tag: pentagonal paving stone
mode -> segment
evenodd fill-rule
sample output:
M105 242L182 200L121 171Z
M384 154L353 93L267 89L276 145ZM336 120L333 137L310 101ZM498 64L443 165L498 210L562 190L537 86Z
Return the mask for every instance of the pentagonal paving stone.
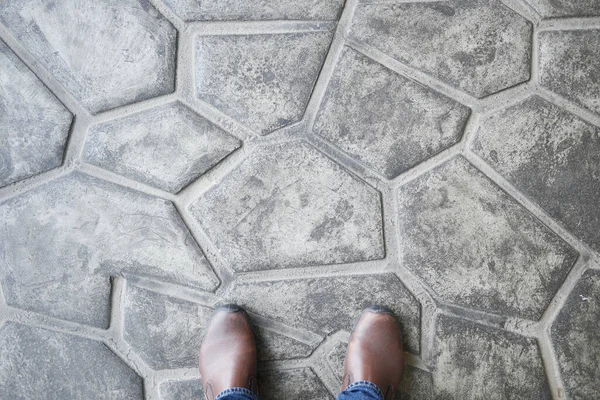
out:
M600 320L600 271L588 270L580 279L570 294L563 308L551 328L551 336L561 370L568 397L572 399L592 399L597 397L600 392L600 371L598 367L600 363L600 332L597 327Z
M102 343L49 330L8 322L0 330L0 399L26 399L30 400L63 399L100 399L122 400L144 399L142 379Z
M212 290L219 284L204 256L171 203L78 173L73 173L0 204L0 261L0 277L7 302L15 306L78 322L106 327L109 314L109 275L128 273L151 277L193 287Z
M160 385L160 395L162 400L197 400L204 399L202 384L201 380L197 379L192 380L180 381L171 381L165 382Z
M384 252L381 222L382 218L379 193L341 168L312 147L304 143L288 143L280 145L262 147L253 153L236 169L219 184L202 195L191 207L192 212L232 268L237 271L263 270L275 268L342 263L383 258Z
M18 59L4 43L0 40L0 111L0 180L0 187L40 173L61 165L72 116L25 65Z
M388 177L392 178L447 147L457 142L460 138L469 112L468 108L436 92L398 74L346 46L326 91L322 105L317 117L314 129L316 133L342 149L363 163Z
M541 205L543 209L591 246L600 251L600 209L597 204L600 194L600 127L596 127L536 96L483 119L473 144L474 151L482 157L495 169L529 197Z
M419 353L420 321L420 304L393 274L382 274L378 275L365 275L269 281L250 283L236 283L224 297L245 306L249 310L293 326L310 330L319 333L328 334L340 330L351 331L363 309L372 304L384 304L394 310L399 317L408 351Z
M535 339L525 337L465 320L441 315L437 318L434 350L435 370L433 375L435 396L441 399L551 399L551 397L537 343Z
M198 367L198 353L203 335L205 329L213 312L211 308L187 301L164 295L134 286L128 284L125 305L125 321L124 338L148 364L152 369L187 368L193 368ZM270 330L260 327L256 327L257 342L260 360L273 360L306 357L312 352L313 347L289 337L281 335Z
M525 81L529 79L532 28L530 23L497 0L453 0L441 2L417 2L405 4L384 4L377 2L358 5L351 30L352 36L390 55L399 61L429 74L477 97L482 97Z
M433 400L433 386L432 375L428 372L406 364L399 391L398 391L394 399L411 400ZM338 342L331 351L327 354L327 362L338 379L340 387L341 386L343 377L343 366L347 348L347 343Z
M539 49L539 77L541 85L567 98L596 113L600 113L600 80L598 72L600 68L600 30L594 30L552 31L542 32L538 35Z
M266 35L201 36L196 39L196 93L198 98L210 104L261 134L265 134L301 119L328 50L332 37L332 31L316 31L312 32Z
M205 20L334 20L338 19L345 0L329 0L325 1L301 0L290 1L272 0L265 0L258 2L242 0L163 0L180 18L186 21Z
M145 111L123 118L95 125L90 129L84 151L84 159L88 162L147 184L172 192L178 191L212 167L240 145L238 140L180 103L176 102Z
M286 399L309 400L315 400L334 399L318 378L310 368L301 368L303 369L275 370L261 371L258 377L258 381L260 396L260 400L275 400Z
M401 263L420 277L444 300L455 304L504 315L511 315L537 320L560 286L577 257L577 252L569 246L465 160L459 156L400 188L398 192L398 206Z
M0 20L42 66L46 69L79 101L93 113L174 91L174 64L176 32L169 22L146 0L63 0L49 3L43 0L9 0L0 4Z
M572 17L595 16L600 15L600 3L596 0L525 0L544 18L567 17Z

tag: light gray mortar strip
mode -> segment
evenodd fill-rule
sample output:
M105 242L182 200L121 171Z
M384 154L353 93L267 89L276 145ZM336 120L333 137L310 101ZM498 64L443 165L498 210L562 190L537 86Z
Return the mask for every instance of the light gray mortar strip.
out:
M87 135L87 133L91 123L91 117L85 114L81 115L74 115L72 123L69 130L68 138L63 157L63 165L71 166L79 162L83 150Z
M585 121L592 124L600 127L600 115L594 113L563 97L541 86L539 86L536 91L536 94L548 101L553 103Z
M259 375L261 371L278 370L277 371L294 369L311 368L312 364L310 358L306 358L302 359L286 360L281 360L263 361L258 363L258 367Z
M104 122L129 116L144 111L174 102L177 100L177 94L173 92L138 102L117 107L97 114L92 117L91 124L95 124Z
M125 275L128 284L162 294L198 304L211 308L219 301L219 298L212 293L179 285L168 283L131 275Z
M210 35L248 35L271 34L301 33L333 30L336 25L336 21L309 21L287 20L273 20L271 21L196 21L187 23L187 28L196 34L205 36Z
M482 159L477 155L466 149L463 155L469 162L489 178L493 182L508 194L551 230L579 252L581 257L590 257L594 252L589 246L569 232L569 231L551 217L539 206L529 199L517 189L506 179L499 174Z
M31 177L0 188L0 202L7 200L27 192L65 175L69 174L73 169L70 167L61 166Z
M385 258L387 261L387 266L386 270L393 270L394 266L397 264L399 255L396 219L396 213L395 190L386 185L382 185L379 189L381 194L382 219L385 250Z
M540 14L529 4L524 0L500 0L505 6L520 15L524 18L533 23L534 25L540 22L541 18Z
M161 370L155 371L155 382L157 387L164 382L173 381L192 380L200 378L199 369L197 368L180 368L176 369L171 369Z
M535 86L530 83L522 83L515 86L494 93L483 98L479 101L480 113L488 113L508 107L521 101L530 96L534 90Z
M552 31L559 30L563 31L574 30L600 29L600 17L583 17L581 18L557 18L542 20L539 24L539 31Z
M312 128L321 102L334 70L343 48L346 38L348 34L354 13L357 4L357 0L346 0L343 11L333 37L333 39L321 70L316 82L312 93L305 110L304 118L308 123L308 132L312 131Z
M539 84L539 45L538 41L539 33L539 29L538 25L533 27L532 40L531 54L530 67L530 82L536 89Z
M564 385L557 359L548 334L543 334L538 340L538 346L549 386L551 390L552 398L555 400L561 400L565 399Z
M296 328L262 316L254 313L247 313L250 315L254 324L260 327L274 332L291 338L310 346L314 347L320 344L323 340L322 336L310 331Z
M124 317L125 319L124 311L125 307L124 306L126 290L126 280L122 277L115 276L111 277L110 318L109 328L108 329L115 339L123 337L124 327Z
M126 364L142 378L144 382L144 391L148 390L147 385L153 386L153 380L154 372L133 349L131 346L122 339L117 340L109 340L105 342L106 346L114 353L122 359L125 364Z
M136 181L94 165L83 162L78 166L78 170L90 176L98 178L118 185L123 186L148 195L171 201L175 201L175 194L170 193Z
M264 136L255 136L247 138L244 142L244 145L251 149L252 149L258 146L267 146L275 144L287 143L300 140L306 136L307 128L307 124L305 120L301 120L290 125L278 129Z
M61 103L72 113L79 116L90 115L88 111L80 105L78 101L44 68L41 65L19 42L3 24L0 24L0 37L25 65L35 74Z
M183 30L185 26L185 22L169 7L161 0L149 0L150 3L157 9L159 13L167 19L175 28L179 33Z
M463 150L470 145L476 133L479 128L479 124L481 113L471 112L464 127L463 132L459 146Z
M374 60L389 69L399 74L409 78L423 85L433 89L448 97L465 105L473 109L477 109L479 100L473 96L455 88L418 70L398 61L384 53L365 43L353 38L348 38L346 44L353 49Z
M462 141L436 154L430 158L413 167L412 168L396 177L391 181L392 187L396 189L401 186L423 175L429 171L460 154L463 146Z

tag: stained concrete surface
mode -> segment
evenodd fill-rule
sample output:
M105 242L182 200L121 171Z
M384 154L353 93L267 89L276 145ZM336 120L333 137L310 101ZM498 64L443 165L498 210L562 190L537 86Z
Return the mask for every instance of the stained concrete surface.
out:
M591 0L312 1L80 0L5 0L0 8L0 399L197 399L203 397L196 353L209 317L216 304L235 301L250 311L259 347L261 398L332 399L337 394L349 333L361 310L371 303L388 304L400 317L408 365L399 396L405 399L599 399L600 338L597 332L600 305L600 83L599 78L600 8Z

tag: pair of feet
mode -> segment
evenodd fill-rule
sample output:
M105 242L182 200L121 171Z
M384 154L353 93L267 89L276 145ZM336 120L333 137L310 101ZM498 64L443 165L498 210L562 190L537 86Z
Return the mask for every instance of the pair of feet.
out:
M245 388L258 395L257 377L257 349L251 322L246 312L236 304L217 307L212 317L200 349L200 370L206 398L212 400L225 389L234 388ZM382 306L371 306L364 310L353 331L345 358L342 391L353 382L368 381L377 385L381 390L386 400L392 399L399 386L404 368L403 350L400 331L395 316L391 310Z

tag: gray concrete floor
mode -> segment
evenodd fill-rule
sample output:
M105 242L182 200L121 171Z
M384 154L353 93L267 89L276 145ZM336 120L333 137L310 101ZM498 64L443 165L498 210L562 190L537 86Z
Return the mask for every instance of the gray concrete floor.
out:
M401 392L404 399L600 399L600 2L593 0L451 0L446 1L240 0L7 0L0 3L0 399L200 399L197 353L205 324L215 304L234 301L248 308L258 328L262 399L324 399L336 396L348 334L361 309L372 303L385 303L398 313L403 327L408 366Z

